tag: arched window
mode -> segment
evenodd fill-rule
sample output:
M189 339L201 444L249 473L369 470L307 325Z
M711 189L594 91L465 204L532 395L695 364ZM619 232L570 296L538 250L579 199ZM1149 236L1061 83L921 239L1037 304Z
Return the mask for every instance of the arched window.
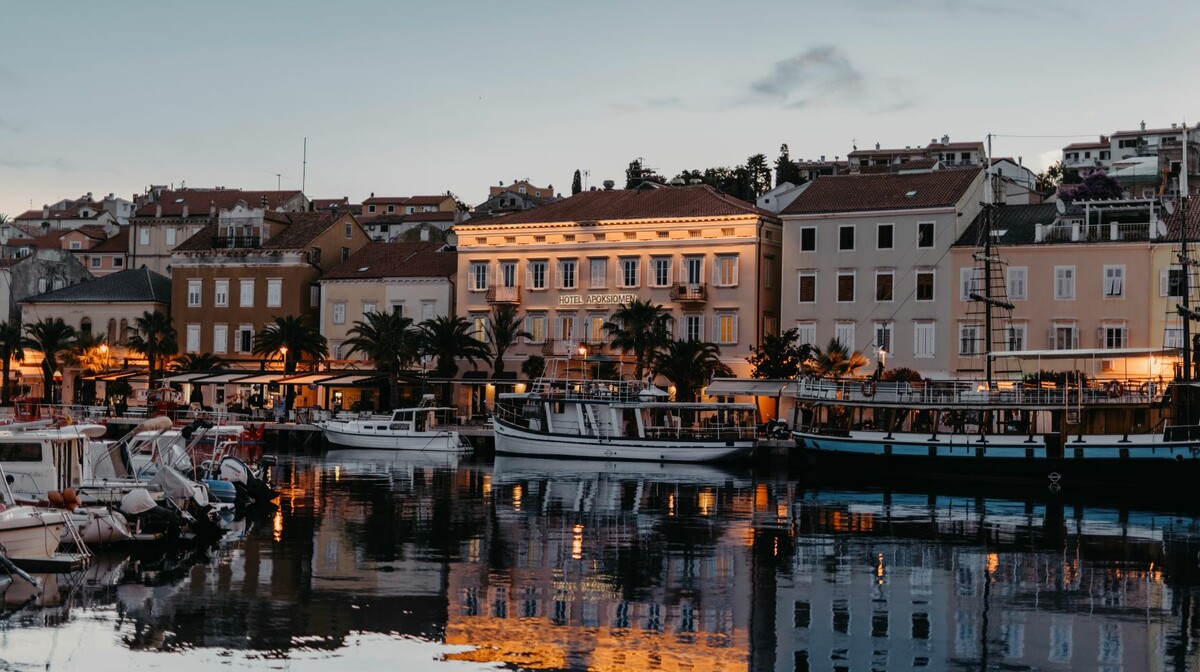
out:
M117 323L115 319L110 319L107 324L106 337L106 341L110 343L118 343L117 336Z
M129 336L128 332L129 328L127 319L123 318L120 321L119 339L118 342L123 345L127 343Z
M89 335L92 333L92 323L91 319L87 317L83 317L81 321L80 328L81 333Z

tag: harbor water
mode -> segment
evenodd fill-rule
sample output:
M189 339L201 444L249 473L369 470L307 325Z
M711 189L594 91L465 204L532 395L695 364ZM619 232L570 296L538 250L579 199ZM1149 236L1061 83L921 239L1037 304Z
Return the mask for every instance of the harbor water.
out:
M746 467L589 462L331 450L317 455L282 457L275 469L279 506L248 513L214 547L107 549L82 573L43 576L41 595L17 580L6 587L0 633L0 670L486 670L1104 670L1200 670L1200 510L1183 498L1176 504L1100 501L1065 491L990 492L963 485L936 489L830 481L777 466Z

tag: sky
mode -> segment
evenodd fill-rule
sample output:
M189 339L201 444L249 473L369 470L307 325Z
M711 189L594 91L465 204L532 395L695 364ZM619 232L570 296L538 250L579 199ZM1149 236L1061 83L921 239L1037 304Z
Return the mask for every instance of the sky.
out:
M1062 145L1121 130L1200 120L1200 43L1186 31L1200 19L1200 3L1029 0L873 0L510 2L369 0L141 1L4 0L0 5L0 212L12 215L85 192L130 198L152 184L301 189L311 198L394 196L453 192L471 205L485 200L488 186L523 178L568 194L574 170L585 171L588 186L623 180L626 166L636 157L668 178L683 170L736 165L761 152L772 162L787 142L792 158L842 157L854 148L917 146L948 134L952 141L982 140L991 133L994 155L1018 157L1038 171L1059 157Z

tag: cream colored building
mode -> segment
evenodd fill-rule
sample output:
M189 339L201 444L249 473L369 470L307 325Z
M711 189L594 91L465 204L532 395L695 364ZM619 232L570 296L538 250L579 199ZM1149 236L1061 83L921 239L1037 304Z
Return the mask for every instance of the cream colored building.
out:
M576 357L579 345L587 345L590 355L602 354L619 360L621 353L611 350L603 325L621 305L634 300L649 300L666 308L673 320L673 338L712 341L720 347L722 360L740 377L751 374L745 358L763 334L779 332L781 224L773 214L702 185L679 187L651 186L634 190L587 191L553 203L478 223L468 221L455 226L458 254L457 313L476 324L476 333L486 340L486 323L493 306L505 303L516 305L531 338L507 351L505 368L514 372L529 355L544 355L550 363Z

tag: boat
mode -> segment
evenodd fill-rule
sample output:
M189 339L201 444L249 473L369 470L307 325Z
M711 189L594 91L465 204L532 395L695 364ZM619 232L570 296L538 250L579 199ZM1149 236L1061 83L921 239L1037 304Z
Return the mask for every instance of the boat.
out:
M30 562L49 562L55 558L62 537L67 526L67 512L24 505L8 506L3 504L3 509L0 513L0 548L3 555L19 565Z
M462 451L469 448L457 431L449 429L449 419L457 413L457 408L433 406L433 395L426 395L419 406L392 410L391 414L320 421L314 424L320 428L328 442L338 447L384 450L443 451Z
M1193 484L1200 475L1200 421L1187 347L1173 381L1152 377L1132 378L1113 373L1088 381L1076 372L1064 372L1053 382L1016 375L998 375L994 367L1003 362L1055 358L1120 360L1124 358L1175 357L1179 351L1147 348L1004 351L993 347L993 331L1009 329L1013 307L1004 297L1004 261L992 251L991 205L987 205L979 246L974 255L980 285L967 295L983 332L983 377L978 380L888 382L877 379L824 379L805 377L794 383L798 414L793 435L802 463L832 472L902 478L909 480L958 478L1043 484L1050 487L1153 488ZM1188 323L1200 315L1189 308L1186 272L1179 311L1184 325L1182 343L1190 343ZM1186 237L1180 246L1181 266L1190 268Z
M496 454L532 457L560 457L620 461L683 462L716 462L750 455L757 447L754 404L718 402L670 402L666 392L644 381L538 378L526 392L498 394L493 416Z

